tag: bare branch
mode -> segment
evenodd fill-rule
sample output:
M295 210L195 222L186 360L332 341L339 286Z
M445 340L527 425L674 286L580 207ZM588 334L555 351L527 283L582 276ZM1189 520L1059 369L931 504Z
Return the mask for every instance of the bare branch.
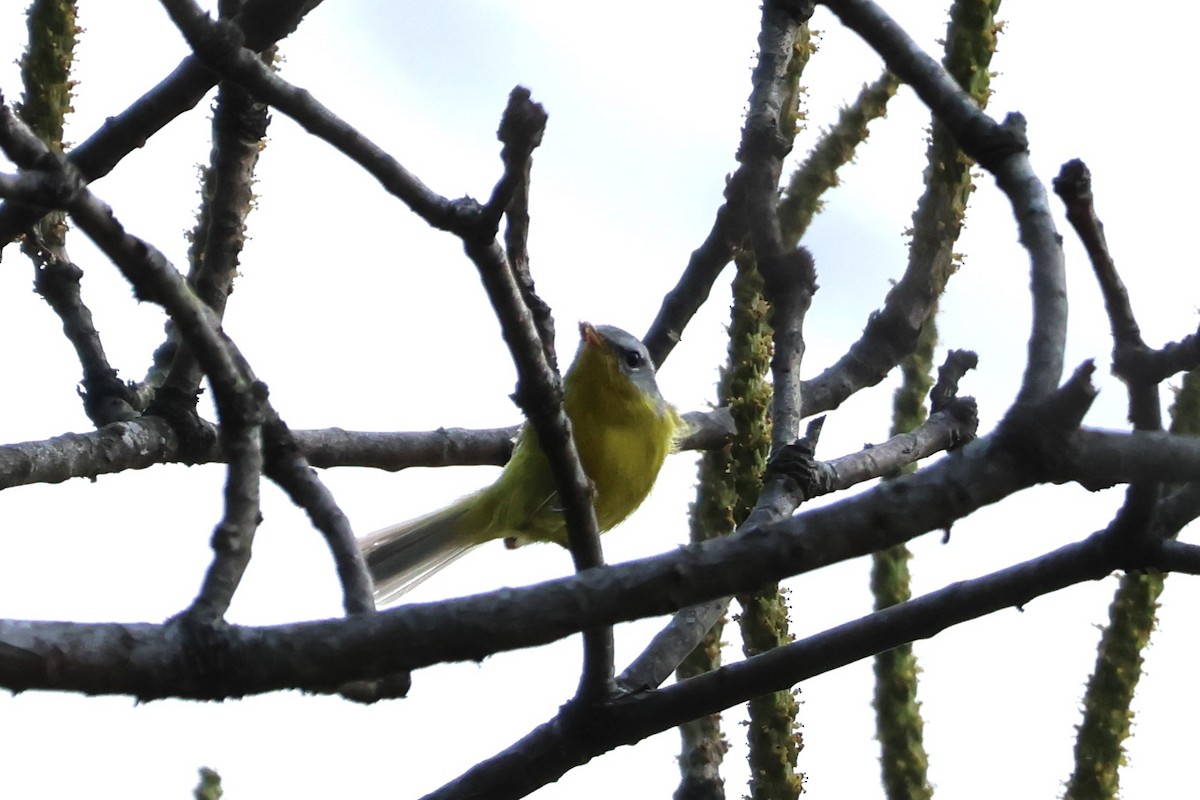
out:
M61 235L43 239L43 228L54 227L55 216L66 233L61 212L50 212L27 236L21 247L35 263L35 289L52 308L62 321L64 335L72 345L83 368L82 387L79 391L87 415L98 428L115 421L128 421L139 416L138 402L132 389L119 379L117 371L111 367L89 309L82 299L80 282L84 272L68 255Z
M263 445L266 462L267 476L283 488L293 502L303 509L324 537L332 555L343 591L343 607L348 614L363 614L374 610L373 587L365 562L348 519L329 490L307 463L286 424L268 404L263 430Z
M741 206L727 201L717 212L713 227L703 243L692 253L688 263L675 287L666 294L658 314L643 338L656 367L660 367L673 349L681 340L684 328L708 298L713 284L721 272L733 257L735 251L746 234L745 213Z
M1122 357L1122 353L1137 353L1147 349L1133 311L1129 296L1107 246L1102 224L1094 208L1090 171L1081 160L1076 159L1064 164L1054 182L1054 188L1066 207L1067 217L1086 249L1103 296L1113 338L1113 360L1115 373L1125 381L1129 395L1129 418L1136 428L1143 430L1157 430L1162 428L1161 407L1156 380L1144 380L1135 375L1121 373L1117 368L1130 360Z
M507 222L504 237L506 256L526 304L529 308L542 341L545 356L552 369L558 369L556 352L554 348L555 330L551 309L536 292L532 275L528 250L529 220L528 208L532 162L531 150L540 144L543 129L547 119L545 110L538 104L531 103L529 90L523 87L515 87L510 94L509 108L520 108L522 113L504 114L498 136L505 145L500 156L506 168L503 177L494 189L489 206L496 206L505 195L509 198L503 213Z
M429 189L391 157L311 97L270 72L250 51L244 50L239 29L227 23L211 20L192 0L162 0L165 7L197 53L226 77L245 85L257 98L293 117L311 133L326 140L356 161L432 226L453 231L463 239L467 254L477 266L517 363L519 380L517 399L537 432L557 478L573 556L580 568L602 563L594 514L588 496L588 482L570 440L569 423L556 397L562 390L552 388L544 395L535 387L557 387L560 380L546 362L543 345L534 328L527 305L499 246L494 239L500 217L512 197L524 168L519 155L506 163L507 170L488 207L465 201L452 203ZM540 137L545 114L531 126L501 126L501 132L519 130L535 134L521 152L530 155ZM513 93L506 115L521 113L523 108L534 107L527 94ZM540 406L553 397L550 408L534 407L535 397ZM536 341L537 354L529 349Z
M904 467L973 438L976 422L973 415L957 416L972 405L966 404L951 412L937 412L911 432L897 435L878 445L871 445L856 453L824 462L811 461L811 450L806 463L775 464L775 470L792 480L793 504L798 496L805 500L843 490L875 478L898 474ZM709 604L682 612L655 639L624 671L617 682L632 692L659 686L695 646L706 629L702 625L715 623L725 612L728 599L718 604ZM798 451L794 449L786 451L790 456ZM749 521L741 530L750 529Z
M180 115L194 107L217 82L218 76L202 64L199 58L189 56L166 78L139 98L122 113L108 117L101 127L71 151L68 158L86 180L93 181L108 174L123 158ZM235 19L245 32L247 45L256 50L261 50L292 33L307 13L320 4L321 0L248 0L246 7ZM6 244L44 214L40 209L0 205L0 243Z
M137 417L133 392L117 378L117 373L109 363L89 309L83 300L80 285L83 272L69 257L66 250L67 228L64 211L54 210L29 228L22 243L22 249L33 263L35 272L34 288L61 319L64 334L73 347L83 369L80 394L86 414L98 427L113 421ZM74 3L39 0L28 9L29 40L27 49L20 62L24 97L18 107L19 115L36 135L54 151L62 152L64 119L71 106L74 83L70 77L79 30Z
M674 615L665 627L657 633L643 651L616 679L616 683L624 693L636 694L657 688L678 669L684 659L727 611L729 604L729 598L723 598L683 609Z
M464 240L465 248L479 270L517 366L518 384L514 399L523 410L549 462L566 526L568 546L577 572L604 565L599 526L591 496L592 483L583 468L562 401L562 382L553 360L553 326L547 306L536 298L528 272L520 282L494 239L501 212L508 207L527 177L533 150L540 144L547 116L541 106L533 102L528 91L517 88L511 94L499 129L505 170L481 216L479 234ZM613 695L613 636L611 627L603 626L584 631L584 658L576 702L587 704ZM539 328L532 312L537 307L543 325Z
M39 483L58 483L74 478L88 478L167 463L210 463L226 461L213 425L206 423L207 449L200 451L182 445L170 424L158 417L145 417L86 433L68 433L48 440L0 445L0 489ZM478 430L447 428L424 432L375 432L347 431L339 428L291 431L297 446L305 460L314 467L358 466L394 471L415 467L502 465L508 461L519 426ZM727 408L706 412L689 412L683 416L690 429L680 445L680 450L703 450L721 447L733 432Z
M239 259L245 240L245 222L253 206L254 172L267 130L269 115L265 106L257 102L238 84L224 82L219 87L212 120L213 142L209 165L203 172L202 204L189 253L190 266L188 280L202 300L221 318L239 266ZM188 398L193 406L202 374L194 358L186 348L180 348L176 336L170 333L168 339L156 350L147 382L156 387L161 384L175 397ZM263 57L268 64L274 55L274 48L269 48Z
M219 670L201 683L179 648L185 646L172 626L0 621L0 642L23 654L20 658L0 656L0 684L12 690L34 688L130 694L146 699L168 696L224 697L291 687L320 692L350 680L378 678L444 661L478 660L498 651L547 643L585 629L663 614L878 550L949 525L973 511L1033 484L1029 460L1048 459L1050 453L1027 450L1036 442L1015 443L993 434L918 472L779 523L656 556L516 590L509 589L433 604L404 606L379 614L266 628L231 627L213 632L223 658ZM1094 463L1109 480L1128 481L1149 471L1155 480L1200 481L1200 440L1162 433L1123 433L1084 429L1071 436L1054 471L1056 481L1091 471ZM1148 566L1162 566L1153 544L1141 556ZM1116 563L1104 562L1104 574Z
M358 164L381 183L385 189L403 201L424 220L436 228L465 234L465 225L474 224L478 207L472 203L467 204L466 215L461 214L459 205L434 192L392 157L320 103L306 91L292 85L270 71L251 49L244 49L250 41L234 23L212 20L193 0L163 0L163 4L199 58L224 78L241 84L260 101L293 118L311 134L327 142Z
M223 334L213 311L196 297L184 279L157 249L127 233L109 208L87 190L72 164L48 150L10 111L0 97L0 145L14 162L27 169L44 168L59 172L62 180L77 187L69 210L76 223L120 269L139 297L162 305L201 364L212 385L225 442L239 441L234 452L256 461L259 421L264 415L272 434L268 462L292 497L322 498L324 505L306 507L329 541L343 585L346 609L351 613L373 609L369 578L348 522L324 489L313 494L315 478L289 446L286 429L266 400L265 390L231 341ZM234 482L227 484L226 511L217 558L239 559L249 552L248 538L257 524L257 511L251 516L244 500L258 495L243 483L257 469L248 460L229 473ZM226 547L229 530L236 530L240 543ZM220 610L221 600L214 595L208 608ZM226 576L240 574L240 569L221 569Z
M956 583L915 599L903 602L796 642L622 703L601 707L584 721L563 715L539 727L499 756L480 764L427 798L445 799L475 796L485 787L489 797L518 798L558 778L568 770L618 746L632 744L666 727L709 714L770 692L786 690L807 679L908 642L929 638L955 625L1010 607L1022 607L1033 599L1083 581L1101 579L1110 573L1115 562L1104 531L1035 559L975 579ZM1185 555L1177 548L1177 564L1200 569L1200 548L1192 548L1196 552Z
M1025 374L1016 400L1020 403L1032 403L1053 393L1062 376L1067 312L1063 256L1045 190L1029 162L1023 117L1013 114L1001 126L985 115L938 62L922 51L910 37L871 0L825 0L824 4L847 26L860 35L883 57L889 69L917 92L962 149L996 177L997 183L1012 203L1022 243L1030 253L1033 320Z

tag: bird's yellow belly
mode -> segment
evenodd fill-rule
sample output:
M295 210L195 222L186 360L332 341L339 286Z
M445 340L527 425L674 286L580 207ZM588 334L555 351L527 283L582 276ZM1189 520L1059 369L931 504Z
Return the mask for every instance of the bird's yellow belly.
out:
M614 527L635 511L648 494L666 455L666 448L655 447L653 440L642 431L623 426L609 428L603 431L599 442L589 441L585 436L580 442L580 453L584 468L593 481L595 492L594 504L599 528L603 531Z

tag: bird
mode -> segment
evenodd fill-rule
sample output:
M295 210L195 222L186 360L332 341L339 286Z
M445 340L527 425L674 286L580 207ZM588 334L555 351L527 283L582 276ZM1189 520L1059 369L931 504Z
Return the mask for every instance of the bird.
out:
M616 326L579 323L580 345L563 381L563 407L570 421L581 464L592 484L594 509L601 533L615 527L637 509L649 493L668 454L674 450L686 426L676 409L664 399L657 385L655 367L647 348L638 338ZM511 548L532 542L552 542L567 547L566 525L556 494L553 474L533 428L526 422L519 431L511 458L493 483L437 511L378 530L359 541L374 584L376 603L388 604L476 546L498 538Z

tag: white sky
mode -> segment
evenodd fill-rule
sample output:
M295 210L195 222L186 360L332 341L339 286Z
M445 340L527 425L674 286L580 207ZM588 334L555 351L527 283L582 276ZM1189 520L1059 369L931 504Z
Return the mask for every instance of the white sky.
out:
M556 310L564 360L573 352L572 324L582 318L643 332L688 256L708 232L736 148L754 57L759 3L618 2L586 7L546 2L381 3L329 0L284 45L284 77L307 88L443 194L485 196L499 173L495 129L509 89L522 82L551 113L544 145L535 155L531 247L538 288ZM473 269L452 237L432 232L350 163L275 113L227 328L270 388L275 405L293 428L415 429L511 424L514 373ZM576 685L579 642L417 672L411 698L367 707L286 693L223 704L151 703L34 693L0 700L0 769L12 796L66 797L117 784L126 798L188 797L201 764L221 771L227 797L422 795L552 716ZM1172 145L1192 122L1179 97L1198 11L1182 5L1152 34L1123 24L1125 5L1006 4L991 113L1021 110L1028 118L1034 163L1047 185L1064 160L1082 156L1093 170L1099 210L1147 339L1154 346L1195 329L1196 270L1176 261L1195 208L1174 190L1197 184L1197 164ZM1078 703L1115 579L1072 589L918 643L931 778L944 797L1055 797L1068 773ZM207 539L218 517L221 468L166 467L64 486L17 488L0 493L0 617L43 619L160 621L189 603L208 561ZM903 267L909 218L920 188L928 115L904 89L806 239L817 258L820 288L807 324L809 375L842 353ZM965 268L952 280L939 325L945 346L977 349L982 361L962 389L979 397L986 432L1015 395L1028 334L1027 260L1016 244L1012 217L990 178L981 175L964 239ZM0 366L19 391L0 399L0 442L34 440L89 427L74 391L80 370L17 249L9 247L0 277ZM1085 535L1104 524L1121 497L1067 486L1038 489L958 524L949 547L934 534L914 542L917 592L1000 568ZM1200 709L1186 666L1195 662L1195 580L1170 579L1159 631L1150 649L1123 786L1125 797L1170 797L1189 775L1190 726ZM75 109L67 139L80 141L172 69L185 49L157 2L82 3ZM196 165L208 159L208 100L160 133L94 187L126 225L182 265L196 202ZM255 625L339 614L337 582L321 540L269 484L255 556L230 618ZM879 797L868 662L802 684L803 768L812 797ZM389 474L341 469L324 475L360 533L418 514L488 481L495 470L479 468ZM68 247L85 271L84 290L112 360L125 378L141 378L162 326L157 308L135 305L117 272L78 237ZM599 758L536 797L669 796L675 785L675 732ZM801 154L844 101L880 72L878 60L821 9L813 23L825 35L806 75L810 124L797 146ZM1072 301L1068 367L1094 356L1103 391L1088 424L1121 427L1125 393L1107 374L1108 327L1083 254L1063 223ZM683 512L692 495L693 455L670 462L646 508L604 541L610 562L667 551L686 539ZM417 601L548 579L570 570L567 554L550 547L508 551L486 546L413 593ZM728 301L718 289L660 375L664 394L686 410L711 401ZM790 583L798 636L867 612L866 564L860 560ZM886 435L891 381L829 416L819 455L836 457ZM21 95L14 61L24 38L23 4L10 0L0 10L0 88L10 103ZM945 24L937 4L887 4L916 39L934 48ZM746 785L743 738L736 711L727 716L727 792L736 798ZM618 668L638 652L661 620L618 629Z

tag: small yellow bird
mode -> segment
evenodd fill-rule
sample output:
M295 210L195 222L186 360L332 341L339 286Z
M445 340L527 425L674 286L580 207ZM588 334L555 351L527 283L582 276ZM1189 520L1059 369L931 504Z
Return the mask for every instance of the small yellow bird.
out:
M685 425L676 410L660 396L650 355L640 340L618 327L580 323L581 344L565 376L563 400L583 468L592 482L594 507L600 531L607 531L628 517L648 496L667 454L672 451ZM539 540L567 545L565 522L557 502L553 476L535 431L527 424L520 431L511 458L495 482L439 511L379 530L362 540L360 544L375 583L376 600L382 604L394 599L475 546L499 538L515 546Z

